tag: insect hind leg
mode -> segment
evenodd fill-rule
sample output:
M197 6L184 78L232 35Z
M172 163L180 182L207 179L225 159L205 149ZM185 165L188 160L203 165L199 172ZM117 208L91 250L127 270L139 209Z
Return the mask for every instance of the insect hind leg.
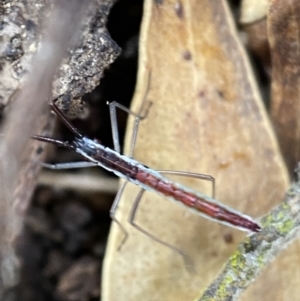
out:
M151 239L170 249L179 255L183 258L186 269L191 273L195 273L193 262L191 258L184 252L182 250L171 244L162 240L145 229L136 223L135 218L143 195L145 191L144 189L141 189L138 194L132 206L128 221L133 227Z
M160 173L166 175L175 175L185 177L195 178L201 180L210 181L212 184L212 197L215 198L216 191L215 178L210 175L206 174L196 173L184 171L168 170L156 170Z
M121 197L128 182L127 181L123 183L119 189L119 190L115 198L112 206L110 210L110 216L113 221L118 225L122 232L123 232L124 236L117 250L120 251L122 247L125 243L128 237L128 233L125 228L122 224L116 217L116 211L118 207Z

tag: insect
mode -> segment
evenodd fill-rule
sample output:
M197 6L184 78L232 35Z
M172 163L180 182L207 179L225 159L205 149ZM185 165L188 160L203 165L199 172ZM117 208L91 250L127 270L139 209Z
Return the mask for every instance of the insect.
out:
M54 144L61 147L68 148L80 154L87 161L81 162L63 163L54 165L43 163L43 166L53 169L78 168L82 167L99 166L116 174L117 176L127 181L121 186L110 211L111 218L118 224L124 233L124 238L120 246L124 243L128 235L122 224L116 219L115 215L121 196L126 184L130 182L140 186L141 190L134 203L128 220L131 225L154 240L170 248L181 255L187 260L187 255L179 249L155 236L140 226L135 221L136 213L142 196L145 190L153 191L167 198L182 204L197 213L213 220L241 230L252 232L257 232L261 229L258 223L250 217L232 209L222 204L213 198L192 190L165 177L164 174L175 174L181 176L187 176L206 180L215 181L211 176L194 173L178 171L157 171L150 168L127 156L120 154L120 149L116 117L116 109L117 107L135 116L135 127L133 134L130 155L133 153L139 121L146 117L150 107L151 103L149 105L144 116L135 113L115 102L109 103L110 109L111 121L114 146L115 150L106 147L96 140L93 140L81 134L67 119L60 109L53 102L51 105L56 114L75 136L74 141L62 141L48 137L36 135L32 136L33 139Z

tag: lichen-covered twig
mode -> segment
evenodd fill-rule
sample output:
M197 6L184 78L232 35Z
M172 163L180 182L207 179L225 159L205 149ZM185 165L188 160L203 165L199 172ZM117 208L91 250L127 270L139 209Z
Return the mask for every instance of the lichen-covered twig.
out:
M241 294L255 279L265 266L271 262L279 252L285 248L290 243L297 238L300 228L300 163L296 169L297 179L286 194L284 201L270 212L270 213L261 219L262 231L247 237L229 259L222 271L209 287L205 291L198 300L201 301L224 301L237 300Z

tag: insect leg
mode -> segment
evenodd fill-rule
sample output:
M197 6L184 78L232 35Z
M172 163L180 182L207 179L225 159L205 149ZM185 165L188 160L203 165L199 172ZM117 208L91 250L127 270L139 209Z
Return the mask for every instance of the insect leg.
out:
M210 181L212 184L212 197L215 198L215 191L216 193L215 184L215 178L210 175L205 174L197 173L182 171L164 170L158 170L159 173L169 175L176 175L180 176L187 177L195 178L207 181Z
M79 168L83 168L96 166L98 165L93 162L89 162L84 161L80 162L71 162L55 164L50 164L41 162L41 165L46 168L51 169L66 169ZM60 147L64 147L66 148L73 149L74 151L74 146L70 145L71 144L67 141L63 141L48 137L38 135L34 135L33 134L32 139L38 140L40 141L54 144Z
M160 239L148 231L143 228L135 222L135 218L137 213L138 207L140 203L142 197L145 191L144 189L141 189L138 194L132 206L128 221L133 227L147 236L153 240L170 249L178 254L183 258L184 262L185 265L188 271L194 273L194 270L193 263L190 257L184 252L175 246L172 245Z
M123 183L119 189L117 194L115 198L112 206L110 210L110 216L113 221L118 225L124 234L124 237L121 242L118 248L118 252L119 251L126 241L128 237L128 233L124 227L119 220L115 217L116 211L120 201L121 197L126 186L128 182L127 181Z
M134 149L136 142L137 135L139 123L141 120L145 119L148 114L150 108L152 104L152 102L148 101L147 103L146 99L150 86L150 82L151 74L149 74L148 82L147 87L142 103L142 105L138 113L136 113L132 111L124 106L120 104L115 101L109 103L110 114L112 133L114 146L114 150L119 153L121 152L119 140L118 126L117 121L116 112L116 108L118 108L129 114L133 115L135 117L135 121L133 130L130 150L129 157L132 157Z
M50 169L57 170L68 169L85 168L98 166L97 164L93 162L80 161L78 162L68 162L55 164L43 163L45 162L40 162L43 167Z

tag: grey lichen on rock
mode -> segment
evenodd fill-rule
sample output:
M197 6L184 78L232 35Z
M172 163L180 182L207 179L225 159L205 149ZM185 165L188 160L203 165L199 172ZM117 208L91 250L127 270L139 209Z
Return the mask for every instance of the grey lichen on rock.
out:
M83 26L80 36L77 37L74 49L69 50L69 56L63 62L56 78L53 84L52 95L52 99L58 100L58 104L62 104L61 109L68 113L70 105L72 108L70 114L75 115L80 112L76 112L78 101L84 94L92 91L99 83L105 69L108 66L114 61L121 51L120 47L112 40L106 28L106 24L109 11L114 2L113 0L98 0L93 2L82 22ZM2 107L8 103L11 96L19 87L23 77L30 69L30 65L32 56L38 47L40 39L43 34L43 19L47 17L52 5L51 1L20 1L13 0L9 1L2 1L0 5L0 103ZM73 99L75 99L75 110L72 106ZM45 68L47 68L47 62L45 62Z

